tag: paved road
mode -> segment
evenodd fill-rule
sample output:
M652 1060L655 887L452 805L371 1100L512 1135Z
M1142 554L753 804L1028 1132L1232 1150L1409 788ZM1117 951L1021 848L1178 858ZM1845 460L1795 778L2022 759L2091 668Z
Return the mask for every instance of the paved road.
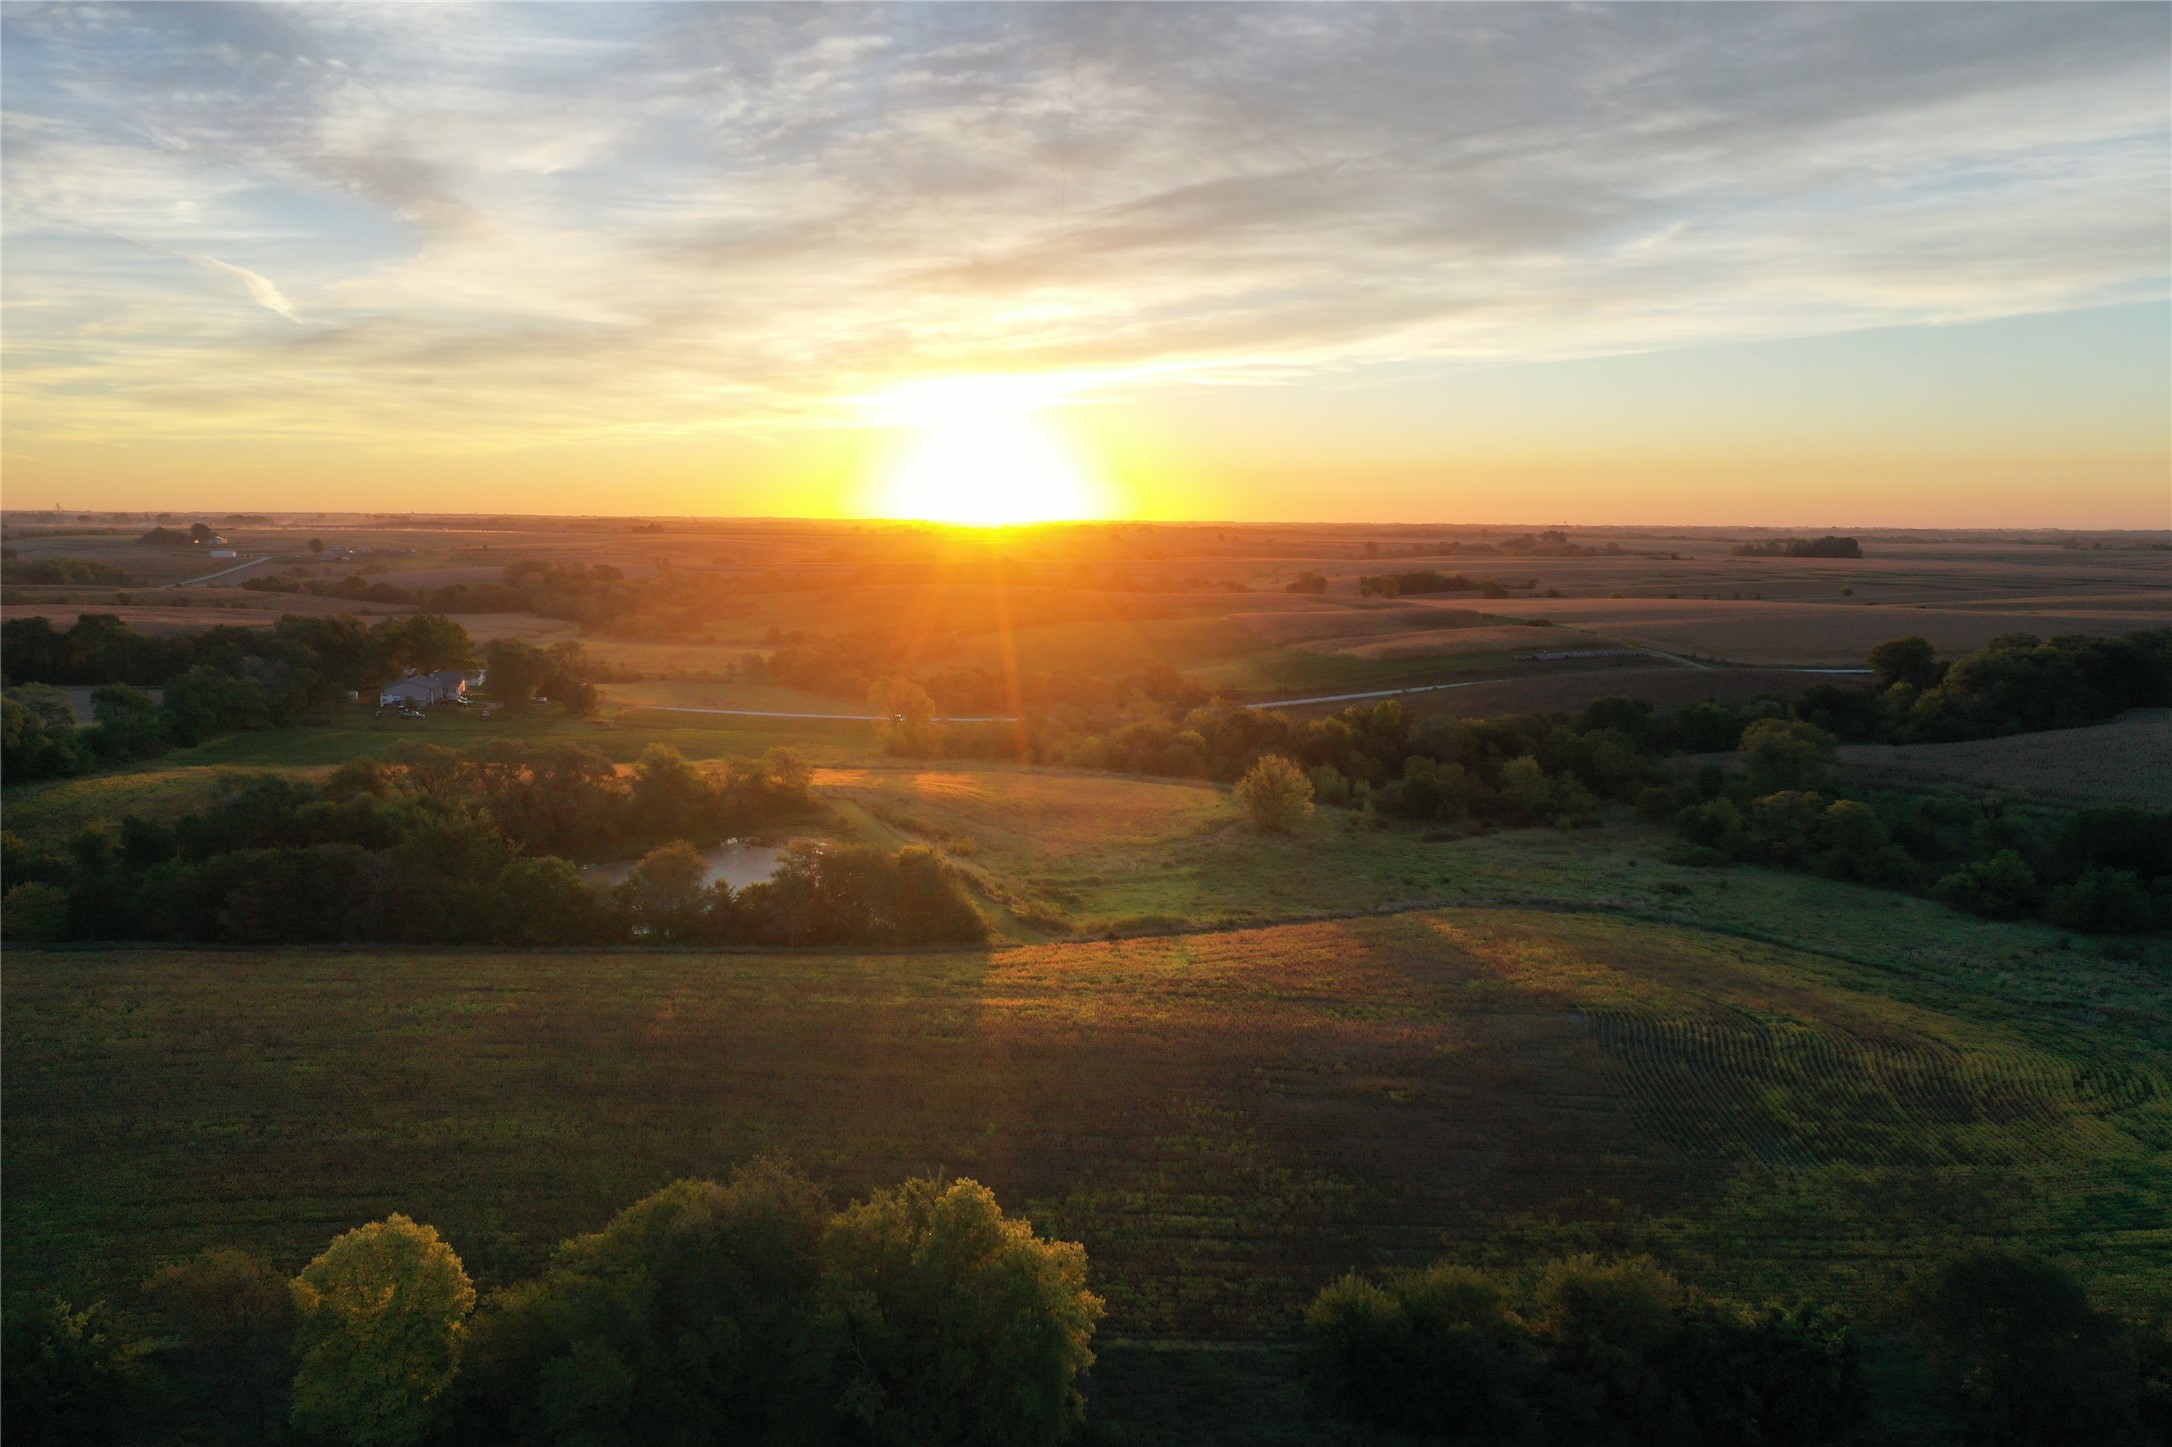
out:
M1499 677L1330 695L1277 699L1245 704L1248 709L1266 709L1380 699L1512 681ZM686 706L648 706L652 711L683 712L708 715L863 722L878 722L878 716L772 711ZM1771 670L1820 675L1866 675L1873 671L1867 668L1804 668ZM989 722L1016 722L1015 716L940 717L933 721L948 723ZM1712 670L1715 666L1651 650L1654 655L1696 668Z
M708 715L865 722L878 722L881 716L801 712L770 711L686 706L634 705L638 709L646 711L683 712ZM1016 722L1015 716L951 716L935 718L931 721L947 723L987 722Z
M1346 694L1273 700L1247 704L1248 709L1265 709L1375 699L1515 681L1507 678L1490 678ZM1874 671L1868 668L1820 668L1743 665L1767 668L1771 671L1823 675L1867 675ZM1651 650L1653 655L1699 669L1714 670L1717 666ZM1557 676L1582 676L1582 670L1575 675L1552 675Z
M215 580L271 560L274 555L265 555L239 563L209 574L160 586L163 589L182 588Z

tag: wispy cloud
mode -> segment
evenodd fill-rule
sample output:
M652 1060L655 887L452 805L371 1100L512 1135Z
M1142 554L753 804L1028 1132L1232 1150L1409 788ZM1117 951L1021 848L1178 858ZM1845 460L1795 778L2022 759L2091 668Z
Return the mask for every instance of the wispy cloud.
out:
M298 325L304 322L274 283L256 272L208 256L184 253L187 259L212 270L235 278L241 281L256 304Z
M1394 363L1528 360L2009 315L2162 296L2171 234L2165 85L2172 13L2156 6L959 6L10 7L5 17L8 390L19 435L436 435L474 445L828 421L888 381L954 371L1071 370L1108 389L1127 376L1228 380ZM135 237L242 283L256 305L307 327L270 331L129 256L80 244L85 227Z

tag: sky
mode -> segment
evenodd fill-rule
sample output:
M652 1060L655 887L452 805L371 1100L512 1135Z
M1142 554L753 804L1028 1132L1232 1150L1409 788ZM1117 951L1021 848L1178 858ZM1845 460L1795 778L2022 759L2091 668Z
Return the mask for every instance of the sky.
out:
M1155 518L1905 526L2172 527L2172 7L2150 3L1805 5L93 5L0 5L0 499L9 507L834 515L866 511L915 445L914 388L1017 399L1117 514Z

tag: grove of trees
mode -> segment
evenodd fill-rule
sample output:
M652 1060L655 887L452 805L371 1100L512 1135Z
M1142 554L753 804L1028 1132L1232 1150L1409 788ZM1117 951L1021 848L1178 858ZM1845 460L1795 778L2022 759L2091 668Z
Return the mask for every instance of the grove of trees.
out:
M82 1310L57 1300L8 1321L1 1387L10 1434L32 1441L92 1444L153 1438L327 1447L592 1447L596 1444L801 1444L805 1447L1036 1447L1072 1436L1086 1412L1080 1386L1104 1304L1087 1286L1084 1248L1040 1237L974 1180L917 1178L834 1212L815 1185L784 1165L757 1161L723 1182L682 1180L623 1210L600 1231L563 1242L540 1276L479 1295L454 1249L433 1229L397 1214L343 1233L289 1281L263 1260L232 1248L209 1251L155 1273L133 1321L102 1301Z
M1861 1332L1837 1311L1725 1300L1685 1286L1646 1257L1612 1261L1583 1255L1504 1273L1444 1263L1374 1281L1350 1275L1323 1289L1305 1315L1307 1361L1312 1388L1326 1405L1353 1419L1432 1443L1577 1447L1802 1447L1855 1440L1870 1407ZM1970 1442L1995 1447L2136 1447L2165 1442L2172 1431L2172 1335L2163 1314L2127 1318L2094 1305L2076 1276L2052 1261L2012 1248L1972 1246L1932 1261L1900 1294L1871 1306L1896 1366L1924 1376L1932 1408Z
M603 754L575 745L499 740L459 753L415 740L339 768L321 785L279 773L233 774L212 804L170 823L134 816L89 826L59 850L8 835L0 849L0 908L14 941L155 939L255 944L360 941L529 945L686 942L803 945L961 943L984 939L986 929L955 871L931 851L798 844L773 878L739 891L708 882L697 848L820 815L807 764L785 749L756 760L694 765L669 748L652 745L625 775ZM645 850L650 853L615 890L589 884L573 861L618 859Z

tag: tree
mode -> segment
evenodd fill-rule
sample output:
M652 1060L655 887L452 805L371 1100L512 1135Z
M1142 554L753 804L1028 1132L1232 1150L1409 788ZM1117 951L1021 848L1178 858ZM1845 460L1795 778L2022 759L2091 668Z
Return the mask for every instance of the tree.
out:
M1313 811L1314 786L1301 767L1284 754L1269 754L1260 758L1235 784L1232 797L1245 810L1256 827L1266 832L1289 833Z
M698 849L688 841L680 840L653 849L635 865L621 890L636 928L655 941L679 941L697 934L706 908L716 895L707 882L708 864Z
M2157 913L2150 895L2136 875L2124 870L2092 868L2072 883L2058 888L2050 902L2046 916L2059 927L2093 933L2142 933L2154 928Z
M1004 1214L989 1189L973 1181L920 1178L847 1209L833 1221L824 1243L825 1293L844 1333L842 1410L874 1442L889 1447L1032 1447L1061 1440L1083 1419L1084 1403L1076 1379L1093 1362L1090 1339L1105 1308L1085 1284L1085 1252L1080 1245L1037 1238L1028 1222Z
M633 767L628 803L629 825L639 838L688 839L721 832L706 829L711 794L706 780L682 755L667 745L649 744Z
M69 897L66 891L50 883L31 881L12 885L0 899L0 937L19 943L41 943L61 940L67 936L70 910Z
M551 672L550 660L543 650L515 639L498 639L487 645L484 654L490 692L500 701L510 705L524 704L532 700Z
M939 732L934 722L935 706L933 699L921 685L907 678L893 677L877 684L870 690L869 702L877 717L877 735L888 752L907 757L927 757L936 754Z
M34 684L11 688L0 702L0 770L11 783L75 773L85 766L85 754L72 710L64 694L56 689Z
M470 666L474 650L471 640L461 625L446 615L423 613L389 619L375 630L383 662L392 669L411 668L426 672Z
M1858 800L1838 800L1823 810L1825 832L1832 846L1822 863L1837 875L1872 883L1899 884L1909 880L1915 874L1915 863L1905 851L1892 844L1885 824L1872 807Z
M729 1183L679 1181L618 1214L603 1231L564 1242L541 1279L490 1297L472 1324L458 1389L460 1440L487 1440L501 1433L524 1444L787 1444L826 1441L834 1424L836 1327L821 1311L821 1243L830 1215L818 1191L800 1175L773 1163L757 1163L735 1172Z
M1947 1388L1962 1406L1977 1441L2032 1444L2036 1447L2113 1442L2134 1420L2139 1384L2132 1348L2116 1319L2092 1307L2079 1281L2056 1264L2026 1252L1986 1247L1965 1250L1940 1263L1914 1290L1914 1325Z
M314 555L321 555L325 550L325 544L322 538L313 537L308 540L307 546L309 551Z
M500 875L498 887L501 921L495 938L508 943L543 945L596 942L607 935L608 918L603 900L584 882L576 866L557 856L525 856L509 862Z
M2004 849L1985 860L1972 863L1939 879L1934 891L1939 898L1959 909L1994 919L2021 919L2034 912L2042 894L2034 872L2016 850Z
M0 1375L0 1411L11 1441L98 1444L115 1441L127 1413L136 1376L135 1347L125 1338L110 1308L103 1300L81 1309L56 1298L41 1308L10 1319L0 1336L5 1364Z
M1323 1290L1305 1313L1308 1374L1314 1391L1333 1407L1372 1425L1453 1443L1496 1444L1526 1439L1534 1425L1535 1395L1545 1368L1529 1326L1510 1307L1500 1285L1480 1271L1446 1264L1390 1278L1385 1287L1348 1275Z
M1785 864L1799 863L1818 849L1826 812L1825 798L1814 792L1797 790L1776 792L1753 801L1746 831L1758 854L1770 861Z
M122 762L159 753L166 747L166 730L159 700L146 692L124 685L106 685L93 690L92 703L97 725L89 740L95 751L108 760Z
M204 1407L224 1428L223 1440L268 1442L286 1415L284 1399L291 1370L296 1298L288 1280L260 1259L237 1249L211 1249L186 1262L161 1269L145 1283L146 1294L163 1317L177 1344L170 1354L184 1375L192 1379L209 1399Z
M1937 684L1940 672L1936 663L1934 646L1924 637L1911 635L1886 641L1872 648L1868 657L1877 685L1881 690L1903 682L1919 690L1931 688Z
M1813 725L1794 719L1759 719L1744 729L1738 748L1748 771L1753 791L1759 795L1791 790L1814 789L1822 783L1835 741L1832 735Z
M434 1229L396 1214L341 1235L294 1279L300 1360L293 1386L292 1420L308 1434L349 1447L408 1447L423 1440L436 1422L442 1396L456 1372L461 1326L475 1302L475 1292L456 1254Z

